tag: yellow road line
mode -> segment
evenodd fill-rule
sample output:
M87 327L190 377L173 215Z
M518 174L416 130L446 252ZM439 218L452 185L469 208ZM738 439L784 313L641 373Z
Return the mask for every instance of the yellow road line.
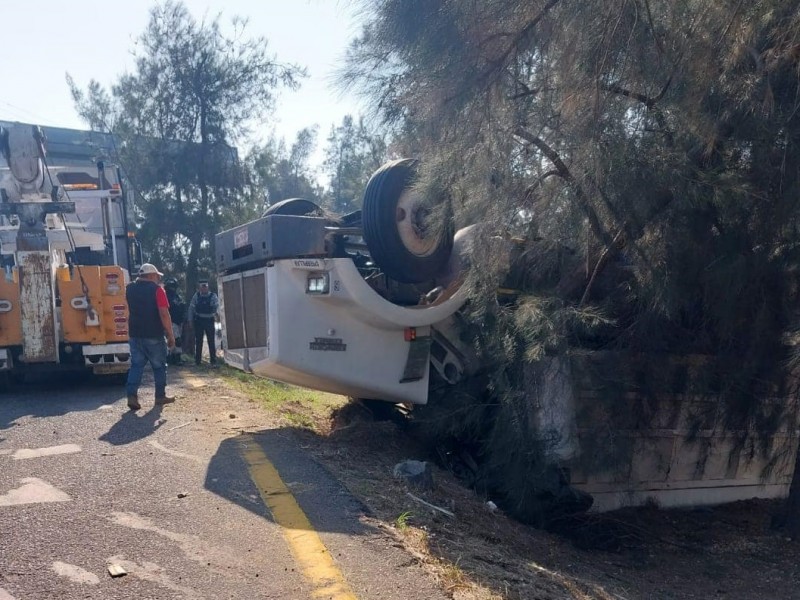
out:
M293 496L282 480L277 470L269 460L263 451L251 436L241 436L240 443L241 453L248 466L251 478L255 483L263 500L270 510L275 521L280 527L291 552L304 574L313 586L312 597L334 600L357 600L324 544Z

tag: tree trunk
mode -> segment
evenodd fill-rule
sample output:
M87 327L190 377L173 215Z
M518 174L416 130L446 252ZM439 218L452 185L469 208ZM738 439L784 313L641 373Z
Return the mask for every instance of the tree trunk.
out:
M187 290L187 297L190 298L194 294L199 278L198 267L203 237L202 233L196 232L190 238L191 247L187 262L186 282Z
M800 441L796 453L794 470L788 498L785 506L786 524L786 529L789 536L794 540L800 539Z
M192 239L192 250L190 256L194 256L194 278L192 282L192 290L196 287L198 279L197 267L200 254L202 241L204 236L203 231L213 230L213 220L210 216L210 201L208 183L206 176L209 138L207 119L207 110L205 98L202 98L200 109L200 148L198 180L201 198L199 221L201 225L201 230L196 239Z

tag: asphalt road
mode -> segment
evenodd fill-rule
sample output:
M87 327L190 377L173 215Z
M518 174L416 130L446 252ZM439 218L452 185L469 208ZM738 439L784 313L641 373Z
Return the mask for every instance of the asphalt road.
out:
M169 392L181 396L175 405L152 407L151 388L141 390L143 409L135 414L126 409L122 386L65 380L17 387L0 395L0 600L93 599L114 600L307 598L339 600L364 599L445 599L429 576L390 537L364 520L365 509L304 452L290 429L268 426L269 418L255 404L227 389L212 373L191 368L171 373ZM113 578L107 569L113 564L128 574Z

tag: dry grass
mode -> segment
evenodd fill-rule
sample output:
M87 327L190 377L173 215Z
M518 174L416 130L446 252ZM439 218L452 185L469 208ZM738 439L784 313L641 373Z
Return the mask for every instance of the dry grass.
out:
M271 413L281 418L285 423L313 430L325 435L330 429L330 417L331 411L346 404L347 400L341 396L311 390L282 383L250 374L222 365L218 370L218 375L236 390L255 400Z

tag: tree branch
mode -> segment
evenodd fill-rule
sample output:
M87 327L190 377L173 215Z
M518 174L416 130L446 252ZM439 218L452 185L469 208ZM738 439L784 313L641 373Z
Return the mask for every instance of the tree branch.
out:
M644 0L644 2L647 14L649 26L655 43L660 55L664 56L664 50L660 41L656 35L656 29L649 2L648 0Z
M659 93L653 97L626 89L616 84L602 84L601 89L627 97L643 103L647 109L652 111L658 124L663 130L667 143L670 148L674 147L674 136L667 126L663 113L656 106L664 97L670 87L673 75L670 75Z
M622 236L626 225L623 225L612 240L612 245L604 249L595 266L581 298L578 304L578 309L583 306L588 298L589 294L598 275L605 266L612 255L622 248L625 242Z
M545 173L539 177L536 181L527 187L525 191L525 199L528 200L535 189L539 186L544 183L544 181L550 177L560 175L559 171L555 170L550 170Z
M515 77L515 84L524 90L511 96L510 99L514 100L530 96L534 96L538 94L541 90L540 88L530 88L526 83Z
M616 84L602 84L601 89L627 97L634 99L642 103L649 109L653 109L656 104L663 98L671 85L672 75L670 75L658 95L652 97L623 88Z
M498 66L504 64L523 39L529 35L530 33L546 15L560 0L549 0L538 14L524 27L514 37L506 50L495 60L490 65L478 78L479 81L488 81L492 72L496 71Z
M517 136L538 148L542 153L553 165L559 176L570 184L575 191L576 198L586 217L595 236L602 241L605 247L610 247L613 241L602 225L598 216L591 204L585 191L556 151L540 138L520 126L514 132Z

